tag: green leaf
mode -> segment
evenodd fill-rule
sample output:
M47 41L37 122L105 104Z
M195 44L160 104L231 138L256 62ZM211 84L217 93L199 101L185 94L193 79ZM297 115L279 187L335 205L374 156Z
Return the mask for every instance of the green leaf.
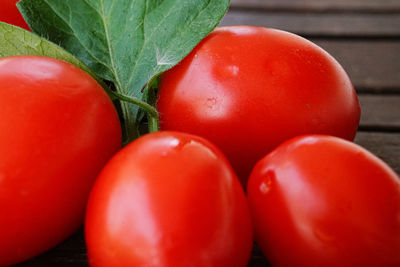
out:
M28 31L18 27L2 22L0 22L0 57L23 55L35 55L46 56L59 59L70 63L82 69L91 75L106 88L101 79L96 76L84 63L68 52L59 46Z
M152 78L172 67L180 61L208 34L217 26L229 7L229 0L21 0L18 5L20 10L31 29L65 48L85 63L99 76L114 83L116 91L121 94L131 97L142 98L143 89ZM122 109L127 131L135 131L138 107L122 103Z

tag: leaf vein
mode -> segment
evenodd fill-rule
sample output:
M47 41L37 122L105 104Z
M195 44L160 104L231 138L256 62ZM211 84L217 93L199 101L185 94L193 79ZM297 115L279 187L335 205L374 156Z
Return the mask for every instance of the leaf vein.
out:
M125 90L127 90L127 92L131 84L135 73L137 68L142 64L138 63L140 62L143 56L144 49L147 45L148 40L151 40L155 31L156 33L158 29L167 17L171 15L173 10L171 8L168 13L166 13L153 30L148 38L146 38L145 33L144 27L145 27L146 12L144 13L143 24L143 36L144 40L142 44L141 50L138 55L137 59L134 65L132 72L132 74L126 85ZM174 10L175 12L179 12L180 8L179 10ZM146 9L147 7L147 0L146 1ZM147 77L150 78L152 77Z
M81 46L85 49L88 54L89 55L99 63L111 71L112 71L109 67L107 63L104 62L92 53L92 51L87 47L85 45L78 37L79 36L72 27L72 25L67 22L62 16L58 14L54 8L46 1L45 1L48 5L53 11L54 13L58 15L58 16L63 22L67 24L71 31L71 33L67 33L66 31L67 34L72 36L74 39L78 41ZM88 5L93 8L90 4ZM87 3L87 1L85 0L84 1Z
M115 78L116 83L116 87L119 91L120 89L122 84L120 79L119 74L117 70L115 60L115 56L113 52L112 44L110 38L110 34L108 30L108 26L106 21L105 18L105 13L104 0L101 0L100 3L101 3L101 7L102 15L100 15L101 19L102 19L103 25L105 31L105 35L107 43L107 46L110 57L111 66L111 70Z

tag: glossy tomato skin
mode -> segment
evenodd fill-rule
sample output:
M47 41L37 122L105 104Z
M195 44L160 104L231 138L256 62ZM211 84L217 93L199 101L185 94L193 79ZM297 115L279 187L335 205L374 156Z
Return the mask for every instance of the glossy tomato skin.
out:
M266 154L287 139L303 134L327 134L353 140L357 129L360 116L360 106L352 84L342 67L326 52L314 44L294 34L277 30L251 26L235 26L220 28L211 33L180 63L162 76L158 104L162 129L183 131L203 136L218 146L227 156L244 184L254 164Z
M86 73L71 64L54 59L36 56L19 56L0 58L0 214L0 267L16 263L36 255L53 246L68 236L82 224L87 200L91 186L104 164L121 147L121 131L117 114L111 101L100 85Z
M335 137L315 136L296 137L284 143L257 163L251 174L248 185L248 198L255 226L256 239L267 258L274 266L400 266L400 178L386 164L369 152L357 145Z
M29 26L26 23L19 11L16 5L16 3L20 0L0 0L0 21L15 25L21 27L25 29L30 30Z
M177 132L158 132L143 136L125 147L110 160L103 170L96 182L90 196L87 211L85 231L90 266L156 266L160 267L207 266L233 267L246 265L249 259L253 240L250 216L245 196L238 180L226 159L218 149L203 138Z

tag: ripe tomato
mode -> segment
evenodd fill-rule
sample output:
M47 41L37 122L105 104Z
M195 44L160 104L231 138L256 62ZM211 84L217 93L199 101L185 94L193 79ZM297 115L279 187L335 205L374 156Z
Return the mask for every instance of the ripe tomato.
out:
M400 266L400 178L385 163L369 152L355 144L335 137L323 136L304 136L287 141L257 163L251 174L248 185L248 197L256 231L256 239L265 255L273 265L280 266Z
M106 161L121 147L121 133L118 117L111 101L100 85L86 73L71 64L55 59L36 56L18 56L0 59L0 212L0 266L8 265L27 259L48 249L68 236L80 226L83 220L86 203L91 186Z
M279 30L248 26L219 28L203 40L182 62L162 76L158 104L162 129L184 131L205 137L218 146L227 156L244 184L252 168L258 160L282 142L297 135L312 133L335 135L352 141L357 130L360 114L359 103L352 84L342 67L326 52L314 44L296 35Z
M90 195L87 211L85 230L90 266L171 266L175 267L194 266L246 266L252 247L252 227L246 199L240 184L224 155L214 146L202 138L175 132L158 132L143 136L121 150L107 164L98 178Z
M30 30L28 25L26 23L18 9L16 5L16 3L20 0L0 0L0 21L15 25L24 28L28 30Z

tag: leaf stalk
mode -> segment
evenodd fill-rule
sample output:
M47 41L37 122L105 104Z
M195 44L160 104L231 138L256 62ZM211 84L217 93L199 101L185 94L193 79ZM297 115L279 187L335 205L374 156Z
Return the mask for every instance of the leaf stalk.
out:
M159 114L156 108L146 102L141 100L136 97L130 96L113 91L113 95L120 100L123 101L136 105L145 110L148 116L148 122L149 124L148 128L149 132L154 132L159 131Z

